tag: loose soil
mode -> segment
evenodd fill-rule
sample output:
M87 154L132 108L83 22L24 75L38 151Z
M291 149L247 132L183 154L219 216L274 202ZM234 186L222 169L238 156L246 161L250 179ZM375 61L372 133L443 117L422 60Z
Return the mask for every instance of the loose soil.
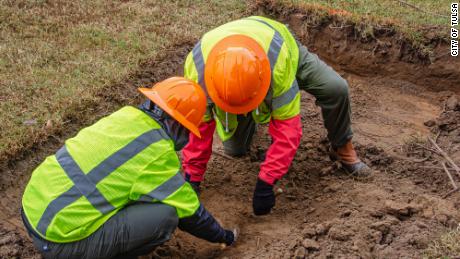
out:
M201 197L203 203L226 227L239 226L241 234L236 247L223 249L218 245L210 244L178 231L170 241L156 250L152 257L171 258L345 258L420 258L431 241L450 228L458 226L460 219L460 192L443 199L451 189L449 181L441 166L439 158L430 152L426 137L431 136L460 165L460 80L459 61L444 55L432 61L419 54L396 35L381 35L375 39L364 42L347 29L339 30L329 27L333 22L309 29L304 26L306 10L280 10L264 1L257 9L285 20L301 41L335 68L349 82L353 108L353 126L357 150L362 159L377 171L372 179L355 179L345 174L329 157L328 146L319 108L315 104L312 96L302 92L303 137L297 154L288 173L277 186L284 191L277 196L276 207L270 215L261 217L253 216L251 206L252 194L260 163L258 154L269 146L270 139L265 126L260 126L249 156L231 160L214 154L210 162ZM70 128L59 135L46 141L19 160L9 163L3 172L0 220L0 258L39 258L23 229L19 216L21 194L33 168L62 144L64 139L74 134L78 128L93 123L76 119ZM108 106L140 101L133 87L140 82L151 83L180 72L183 59L193 44L186 42L168 53L163 58L145 65L141 71L115 88L123 97L106 96L105 103L95 107L95 111L103 115L114 108ZM448 50L444 43L438 42L435 51L436 55ZM222 144L215 137L214 150L222 152ZM453 176L460 184L460 176Z

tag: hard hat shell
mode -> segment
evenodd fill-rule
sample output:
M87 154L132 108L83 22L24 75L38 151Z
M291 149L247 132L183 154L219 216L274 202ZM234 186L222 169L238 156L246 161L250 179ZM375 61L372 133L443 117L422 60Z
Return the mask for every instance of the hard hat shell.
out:
M199 126L206 111L206 96L204 92L198 84L182 77L172 77L154 85L152 88L139 88L139 91L152 101L177 121L192 132L192 133L201 138L199 130Z
M221 40L213 47L208 56L205 67L205 81L207 90L210 98L218 107L227 112L234 114L244 114L258 107L267 95L271 80L271 72L269 59L263 48L253 39L244 35L237 34L226 37Z

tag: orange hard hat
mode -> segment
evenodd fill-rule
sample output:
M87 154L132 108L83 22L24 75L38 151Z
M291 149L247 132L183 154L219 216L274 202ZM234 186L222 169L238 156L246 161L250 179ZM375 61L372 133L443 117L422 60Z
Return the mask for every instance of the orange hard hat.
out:
M198 84L182 77L172 77L156 84L151 88L139 88L139 91L152 101L177 121L197 136L201 137L199 130L199 126L206 111L206 96L204 92Z
M209 96L218 107L227 112L234 114L243 114L255 109L264 99L270 86L271 76L270 62L263 48L253 39L247 36L241 35L231 35L221 40L212 48L207 59L205 67L205 80L206 86Z

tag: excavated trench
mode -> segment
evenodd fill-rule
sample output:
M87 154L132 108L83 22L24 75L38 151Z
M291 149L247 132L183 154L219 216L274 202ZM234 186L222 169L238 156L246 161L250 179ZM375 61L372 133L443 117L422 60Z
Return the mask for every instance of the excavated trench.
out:
M438 158L422 147L427 136L436 136L437 143L460 165L460 105L458 97L460 80L459 61L440 54L448 49L442 41L436 43L434 59L421 55L396 33L375 33L376 38L371 40L357 37L352 25L337 30L333 16L328 22L316 27L305 26L309 11L273 5L271 1L260 1L254 12L262 12L284 20L301 41L335 68L349 82L352 101L355 140L359 154L368 164L378 171L373 179L362 181L346 176L328 157L326 136L319 109L314 103L314 99L306 93L302 94L303 139L288 175L278 184L283 192L277 196L277 204L271 216L257 217L252 215L251 200L260 162L256 153L268 147L270 140L266 127L260 126L250 156L231 160L214 155L209 164L201 198L204 205L226 226L238 225L242 232L237 246L222 250L220 246L207 243L180 231L166 244L160 247L152 256L166 258L290 258L297 256L328 258L420 258L431 241L449 228L455 228L460 220L460 193L442 198L450 189L449 181L440 166ZM36 146L20 158L4 165L2 185L0 236L0 258L25 258L38 257L22 228L18 214L22 191L34 167L62 144L64 139L74 134L80 128L93 122L89 120L73 118L70 128ZM94 106L92 111L102 116L124 104L135 104L141 100L134 90L136 86L157 81L180 72L183 59L194 43L186 42L172 48L154 62L147 63L134 75L114 87L113 95L101 95L101 103ZM216 137L214 147L218 152L223 148Z

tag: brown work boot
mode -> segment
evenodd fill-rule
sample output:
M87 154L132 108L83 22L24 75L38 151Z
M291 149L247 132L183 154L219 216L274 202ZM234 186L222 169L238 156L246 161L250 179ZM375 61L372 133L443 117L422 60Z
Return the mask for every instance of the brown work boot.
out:
M350 175L356 177L361 178L365 178L372 177L373 173L373 170L358 158L357 154L352 144L351 139L346 144L332 151L335 153L331 155L331 158L336 158L341 164L343 170Z

